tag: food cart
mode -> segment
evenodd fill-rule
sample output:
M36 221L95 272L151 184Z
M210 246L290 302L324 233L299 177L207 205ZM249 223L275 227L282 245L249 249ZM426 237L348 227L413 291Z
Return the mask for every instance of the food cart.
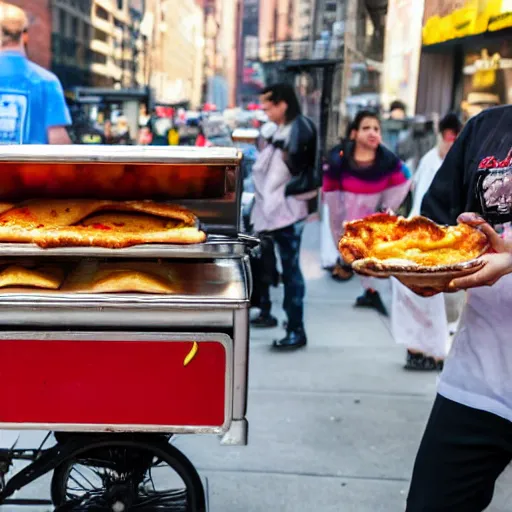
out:
M4 146L0 151L0 200L15 202L41 196L82 198L95 192L95 198L123 200L150 199L184 206L197 215L207 236L206 242L193 244L141 244L118 249L93 246L44 248L32 243L0 243L0 271L7 265L56 265L70 270L100 264L125 266L130 262L169 268L173 293L69 292L64 287L48 290L14 286L0 287L0 378L7 386L0 412L0 429L48 431L47 444L31 449L5 448L0 451L0 505L53 505L56 511L99 511L164 510L198 512L207 511L207 488L192 464L170 441L175 434L216 434L224 445L247 445L248 316L251 288L247 248L258 241L240 234L241 154L235 149L206 149L143 147L112 147L48 146ZM18 491L45 474L51 474L51 501L17 498ZM135 167L139 176L167 175L165 194L148 188L143 180L124 187L124 180ZM86 189L72 186L84 172L102 179ZM13 473L12 466L18 459L29 464Z
M246 145L256 146L258 140L260 136L260 132L258 129L244 128L236 128L232 134L232 138L235 144L243 146Z

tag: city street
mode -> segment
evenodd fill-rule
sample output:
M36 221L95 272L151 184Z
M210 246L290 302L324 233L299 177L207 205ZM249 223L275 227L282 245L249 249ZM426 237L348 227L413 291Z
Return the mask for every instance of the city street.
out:
M273 353L268 349L272 339L281 334L279 330L252 332L249 409L250 443L247 447L220 447L217 438L192 436L178 438L175 444L187 454L209 480L211 512L395 512L403 510L414 456L435 392L436 374L407 373L402 370L404 350L393 343L385 320L373 312L354 310L351 305L359 290L357 278L346 284L335 283L319 268L318 224L312 223L307 227L303 252L303 263L308 282L307 323L309 342L307 349L294 353ZM506 512L512 509L511 474L502 477L490 512ZM32 487L32 495L48 495L47 479ZM40 434L23 433L21 444L32 444Z

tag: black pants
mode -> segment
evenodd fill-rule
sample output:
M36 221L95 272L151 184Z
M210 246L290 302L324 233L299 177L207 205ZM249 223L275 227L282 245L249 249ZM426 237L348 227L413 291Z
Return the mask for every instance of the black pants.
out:
M282 275L284 287L284 297L283 308L287 316L288 322L288 331L294 331L303 328L305 285L304 278L300 266L300 251L302 234L305 224L303 220L290 226L277 230L268 233L272 238L275 244L278 246L282 265ZM269 315L271 310L270 290L270 286L264 284L261 286L260 305L261 311Z
M434 404L416 459L407 504L406 512L483 512L491 502L496 480L512 459L512 423L500 417L456 403L438 395Z

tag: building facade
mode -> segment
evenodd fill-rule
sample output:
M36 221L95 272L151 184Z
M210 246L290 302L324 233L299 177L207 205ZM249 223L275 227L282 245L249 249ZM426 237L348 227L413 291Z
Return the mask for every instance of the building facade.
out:
M407 112L410 116L415 114L421 43L421 34L424 0L389 0L385 42L384 66L382 84L382 103L387 110L394 100L401 100L406 106Z
M259 61L259 24L260 15L259 0L244 0L243 6L242 37L240 52L241 56L241 67L242 71L239 77L238 90L238 105L243 106L253 102L257 101L260 92L264 85L264 79Z
M51 27L50 0L8 0L8 3L15 5L25 10L29 19L29 41L27 50L29 58L38 64L48 69L51 64L51 41L52 31Z
M238 52L240 47L238 43L238 33L240 29L242 8L241 0L204 0L204 77L203 98L204 102L214 104L220 111L236 103L237 72Z
M291 41L294 37L294 25L296 0L260 0L259 9L259 53L261 60L266 61L276 57L272 54L278 47L276 43Z
M188 102L195 108L202 104L202 91L204 68L204 13L202 4L195 0L182 0L178 2L171 0L152 0L148 6L154 20L153 24L150 57L150 84L155 96L156 101L165 104L178 104Z
M512 103L512 2L506 0L425 0L425 9L421 39L422 44L416 108L418 114L430 115L434 113L442 116L449 110L458 111L466 120L487 107Z
M344 18L345 2L342 0L315 0L313 4L311 26L311 35L316 38L320 37L322 33L329 32L331 35L336 22L341 22Z
M51 0L52 30L52 67L62 81L65 88L80 85L107 87L136 88L144 85L145 57L145 39L141 33L140 28L144 14L142 0Z
M294 8L293 31L293 40L308 41L312 39L313 33L312 29L315 10L316 0L295 0Z

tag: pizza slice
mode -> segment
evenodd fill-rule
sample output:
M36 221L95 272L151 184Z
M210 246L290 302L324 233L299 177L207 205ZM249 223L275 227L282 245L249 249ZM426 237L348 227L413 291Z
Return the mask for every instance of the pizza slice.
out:
M61 288L61 292L82 293L140 293L163 294L176 294L182 289L172 266L159 262L99 262L95 260L85 262L78 266L69 276Z
M96 246L108 248L122 248L138 244L157 243L189 244L200 243L206 240L206 234L200 229L197 217L187 209L179 206L147 201L58 200L46 200L31 200L8 208L0 214L0 242L31 242L43 247L88 246Z
M6 265L0 268L0 289L13 288L28 288L33 289L56 290L60 287L64 279L65 274L63 269L54 265L42 265L26 266L21 263Z
M339 240L339 250L345 262L350 265L359 260L365 260L393 265L410 265L422 267L434 267L454 265L470 261L476 258L486 251L488 244L486 236L478 230L466 224L460 224L456 226L441 226L424 217L415 217L411 219L384 214L376 214L366 218L347 223L343 237Z

